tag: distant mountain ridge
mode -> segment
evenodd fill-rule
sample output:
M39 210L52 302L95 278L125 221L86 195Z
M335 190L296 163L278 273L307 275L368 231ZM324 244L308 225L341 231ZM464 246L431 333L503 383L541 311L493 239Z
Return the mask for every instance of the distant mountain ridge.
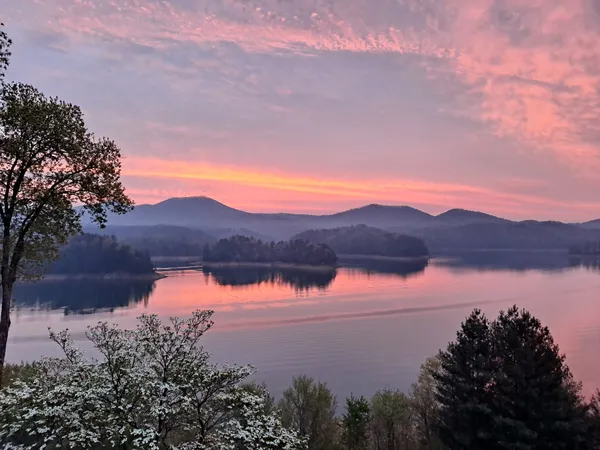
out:
M124 216L110 216L109 225L145 226L154 225L168 225L201 228L246 228L258 233L270 234L266 231L282 224L290 229L289 234L300 232L317 225L332 227L363 224L385 228L399 226L407 228L459 223L504 222L508 220L480 212L457 209L450 210L437 216L406 205L399 206L372 204L331 214L319 215L284 213L252 213L230 207L208 196L171 198L153 205L145 204L137 206L134 211ZM253 229L251 225L259 223L267 229Z
M600 220L574 224L549 221L514 221L481 212L462 209L451 209L438 215L433 215L412 207L372 204L331 214L319 215L284 213L253 213L233 208L208 197L185 197L168 199L154 205L140 205L132 212L123 216L109 216L108 232L118 235L127 235L125 228L138 227L138 231L130 230L135 234L139 232L156 241L162 239L162 230L174 235L170 240L175 240L183 245L193 242L196 248L204 243L238 234L254 237L266 241L286 240L307 230L319 230L361 225L421 238L433 252L449 249L454 250L481 249L565 249L589 241L600 240ZM128 235L131 244L138 244ZM207 236L192 231L203 231Z

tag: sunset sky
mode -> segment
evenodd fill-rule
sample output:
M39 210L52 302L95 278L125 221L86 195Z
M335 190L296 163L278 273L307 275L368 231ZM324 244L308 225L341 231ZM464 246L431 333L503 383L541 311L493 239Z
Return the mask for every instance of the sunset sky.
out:
M456 207L480 210L512 218L587 220L600 217L600 0L1 0L0 16L15 44L7 78L32 83L47 94L81 105L91 131L114 139L124 152L124 182L137 203L155 203L171 196L206 195L230 205L251 211L330 212L371 203L408 204L433 213Z

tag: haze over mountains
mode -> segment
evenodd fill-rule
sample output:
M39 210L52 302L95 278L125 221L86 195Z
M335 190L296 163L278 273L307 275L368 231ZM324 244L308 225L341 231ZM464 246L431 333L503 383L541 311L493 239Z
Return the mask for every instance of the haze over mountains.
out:
M125 216L110 216L106 232L131 238L135 234L158 234L162 239L166 235L184 237L203 237L196 232L185 230L202 230L208 240L239 234L270 240L288 239L294 235L310 229L323 229L362 224L387 230L422 237L431 249L467 249L500 248L565 249L577 243L600 239L600 219L580 224L569 224L557 222L524 221L516 222L480 212L460 209L452 209L436 216L408 206L389 206L373 204L333 214L321 215L279 213L251 213L233 208L207 197L170 198L154 205L141 205Z

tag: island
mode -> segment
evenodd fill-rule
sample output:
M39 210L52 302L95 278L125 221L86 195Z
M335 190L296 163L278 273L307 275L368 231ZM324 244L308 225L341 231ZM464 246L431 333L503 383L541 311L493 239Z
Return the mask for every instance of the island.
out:
M327 245L342 258L348 258L354 256L365 256L394 259L407 258L429 259L429 250L422 239L416 237L390 232L377 228L364 225L356 225L329 229L308 230L294 236L292 239L306 241L316 245Z
M67 244L60 249L59 258L49 265L46 278L59 276L66 277L80 276L85 277L123 277L156 278L160 277L155 272L152 262L148 253L134 249L130 246L118 242L114 237L91 234L82 234L71 238Z
M264 242L260 239L239 235L221 239L214 245L205 245L202 258L204 265L241 265L264 266L291 267L305 266L309 268L320 267L331 268L336 266L338 259L336 254L327 244L313 244L301 239L293 239L289 241L271 242Z

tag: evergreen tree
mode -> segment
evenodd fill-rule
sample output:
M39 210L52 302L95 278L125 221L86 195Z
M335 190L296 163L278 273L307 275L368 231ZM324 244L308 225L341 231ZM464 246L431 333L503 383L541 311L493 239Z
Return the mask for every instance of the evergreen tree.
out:
M445 351L440 352L440 370L433 375L437 382L437 399L440 404L438 431L440 438L451 450L487 450L493 448L493 423L490 407L492 403L489 388L492 378L493 351L490 336L490 323L481 311L476 309L462 324L455 342L450 343Z
M368 448L368 431L370 415L370 408L369 403L364 397L356 398L352 396L346 399L346 412L343 416L342 421L344 448L351 450L364 450Z
M442 440L451 450L482 449L557 450L593 448L587 428L586 409L580 393L581 387L574 380L548 329L528 312L513 307L491 323L476 309L462 325L455 342L449 344L447 350L440 353L441 368L435 376L437 383L437 398L440 403L439 433Z
M520 449L569 449L586 448L586 438L584 430L585 414L580 384L575 382L563 356L555 344L548 328L543 326L540 321L525 310L518 310L516 306L501 314L491 326L491 336L495 349L494 354L497 364L493 385L495 430L497 436L499 448L512 449L518 443Z

